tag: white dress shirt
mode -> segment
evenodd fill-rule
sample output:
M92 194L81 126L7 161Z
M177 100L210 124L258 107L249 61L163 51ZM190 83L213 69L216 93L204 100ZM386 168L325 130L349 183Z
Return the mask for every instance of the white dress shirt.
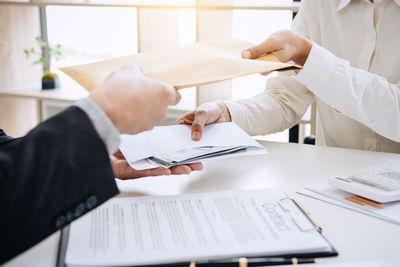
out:
M226 101L233 121L250 134L254 135L267 134L283 130L299 122L309 105L315 100L317 108L317 131L316 142L320 145L400 153L400 0L377 0L372 3L368 0L303 0L300 10L293 22L292 30L313 41L313 45L303 69L296 75L292 73L281 74L277 77L268 79L266 88L264 92L252 98L238 101Z

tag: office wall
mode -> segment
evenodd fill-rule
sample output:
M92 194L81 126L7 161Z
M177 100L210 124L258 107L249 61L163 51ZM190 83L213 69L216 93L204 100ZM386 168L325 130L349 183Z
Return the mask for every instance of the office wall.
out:
M13 87L21 85L26 82L40 79L41 75L41 70L40 66L32 66L32 63L28 61L23 53L23 48L28 48L34 45L34 38L40 35L39 12L38 7L17 6L7 5L0 5L0 87ZM9 135L16 136L20 136L24 134L38 123L38 111L35 101L26 99L11 97L0 96L0 128L4 129Z

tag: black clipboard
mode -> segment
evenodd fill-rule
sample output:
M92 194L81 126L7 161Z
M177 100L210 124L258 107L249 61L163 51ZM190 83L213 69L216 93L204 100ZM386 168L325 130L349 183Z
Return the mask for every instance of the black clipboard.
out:
M295 258L300 259L317 258L321 258L338 256L338 252L332 245L329 241L322 233L322 229L311 217L309 213L305 211L299 203L294 199L288 196L278 201L278 203L282 209L286 209L280 204L282 200L291 200L299 210L303 213L313 226L313 230L314 228L330 246L330 250L326 251L306 253L290 254L270 255L262 258L273 258L277 257L282 258ZM56 267L66 267L65 260L67 250L69 234L70 230L70 224L61 230L57 256ZM177 263L168 264L146 265L140 265L128 266L131 267L147 267L151 266L166 267L185 267L197 266L192 262L181 262ZM224 265L218 264L213 264L216 260L212 260L208 262L201 261L202 264L207 263L207 266L212 267L220 267ZM238 263L240 259L246 256L245 255L235 258L227 259ZM246 257L248 259L257 258L261 258L259 257ZM267 266L263 262L261 266ZM237 266L241 266L240 264Z

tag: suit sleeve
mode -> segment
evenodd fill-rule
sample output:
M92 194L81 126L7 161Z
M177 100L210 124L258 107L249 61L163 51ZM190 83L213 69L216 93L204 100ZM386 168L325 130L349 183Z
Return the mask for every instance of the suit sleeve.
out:
M108 154L105 146L87 115L79 107L71 107L58 115L42 123L22 138L8 140L0 144L0 231L2 251L0 255L0 265L18 254L34 245L77 218L98 206L118 193Z

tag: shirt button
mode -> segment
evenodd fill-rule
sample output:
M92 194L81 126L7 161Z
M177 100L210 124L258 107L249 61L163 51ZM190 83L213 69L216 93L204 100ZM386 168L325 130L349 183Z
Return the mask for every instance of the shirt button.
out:
M93 209L97 203L97 201L98 201L96 196L94 195L93 195L89 197L88 198L85 203L86 208L89 210Z
M72 222L73 218L74 219L73 213L69 211L67 212L65 217L67 222L69 223Z
M370 38L371 41L375 40L375 34L370 34L369 38Z
M65 216L62 215L60 216L56 219L55 224L56 228L61 228L66 223L66 219Z
M80 216L84 213L85 209L85 205L82 203L81 203L77 205L74 211L74 217L76 218Z

